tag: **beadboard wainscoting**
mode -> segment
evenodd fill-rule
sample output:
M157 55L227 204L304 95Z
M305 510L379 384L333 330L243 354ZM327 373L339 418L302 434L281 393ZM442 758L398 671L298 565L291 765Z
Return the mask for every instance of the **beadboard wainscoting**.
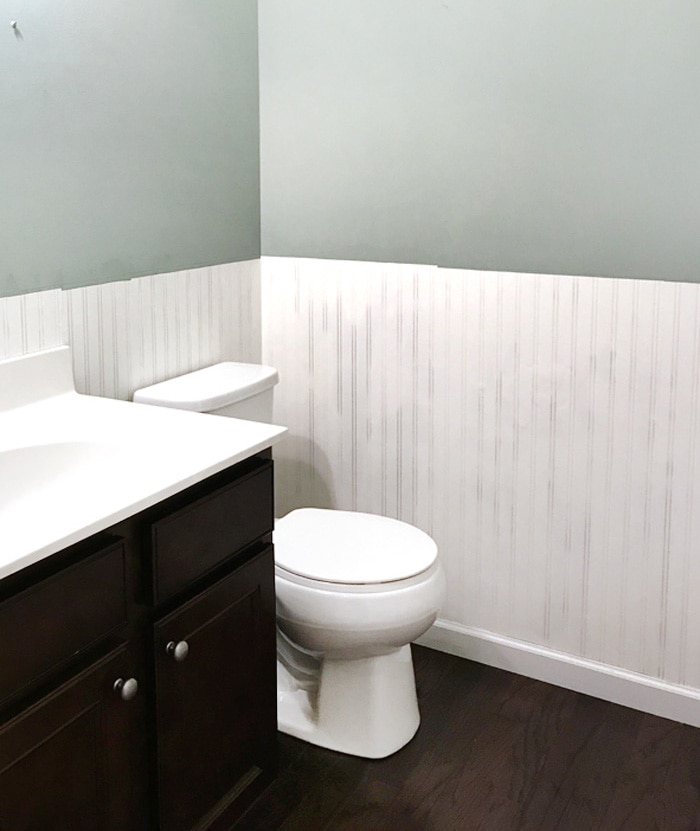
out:
M700 726L700 562L696 542L700 528L700 285L684 283L467 271L432 267L263 257L262 262L263 360L280 370L275 420L290 427L290 435L276 450L279 515L302 504L381 513L414 523L437 539L447 575L448 593L442 616L422 643Z
M252 260L62 291L52 290L0 299L0 358L12 357L64 344L71 344L77 390L85 393L128 400L137 388L222 360L259 361L261 353L260 260Z

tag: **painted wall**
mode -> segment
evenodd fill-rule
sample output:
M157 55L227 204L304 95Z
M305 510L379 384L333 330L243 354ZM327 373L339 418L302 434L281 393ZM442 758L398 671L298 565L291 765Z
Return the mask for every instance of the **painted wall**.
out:
M584 667L584 691L639 706L638 690L656 690L642 708L700 725L700 560L697 556L700 512L700 286L686 283L467 271L419 266L277 258L262 258L263 360L280 370L275 417L290 433L275 450L279 516L297 506L314 505L390 515L418 525L437 540L448 579L448 595L432 645L561 684L575 685L570 666ZM621 678L634 695L614 698ZM548 664L548 675L533 667L533 659ZM670 708L659 702L668 693L676 700Z
M696 160L700 139L700 5L689 0L668 3L613 1L485 0L260 0L262 211L263 254L432 264L479 269L652 278L691 281L700 280L700 166Z
M0 296L54 287L69 287L258 257L260 252L259 221L259 132L257 50L257 6L255 0L105 0L98 2L47 3L40 0L0 0L0 99L2 103L0 177ZM10 29L10 20L17 20L17 31Z

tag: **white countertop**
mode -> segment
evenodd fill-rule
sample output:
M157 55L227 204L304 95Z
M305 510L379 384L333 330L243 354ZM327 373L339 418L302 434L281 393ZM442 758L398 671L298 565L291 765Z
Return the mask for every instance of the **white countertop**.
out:
M287 432L285 427L78 394L74 392L68 347L0 363L0 579L122 520L276 443Z

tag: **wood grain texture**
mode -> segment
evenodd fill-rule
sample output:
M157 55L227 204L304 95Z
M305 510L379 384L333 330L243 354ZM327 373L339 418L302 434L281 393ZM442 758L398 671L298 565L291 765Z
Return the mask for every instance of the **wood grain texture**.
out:
M700 293L699 285L435 268L430 266L264 257L262 261L263 361L279 369L274 419L290 431L275 451L278 515L301 505L356 510L396 517L416 525L436 539L449 582L441 620L700 691L700 605L692 601L700 590L700 559L696 555L700 515Z
M76 385L79 392L129 400L137 388L223 360L260 361L260 320L259 260L252 260L67 290L52 290L0 299L0 360L66 344L71 345Z
M281 735L280 776L238 823L236 831L373 831L527 831L619 831L679 831L700 828L700 730L692 728L421 647L413 647L422 721L414 741L385 760L364 760L327 751Z
M125 549L122 541L105 534L91 545L97 552L73 565L0 603L0 668L0 705L7 699L26 694L28 687L72 660L127 624L127 614Z

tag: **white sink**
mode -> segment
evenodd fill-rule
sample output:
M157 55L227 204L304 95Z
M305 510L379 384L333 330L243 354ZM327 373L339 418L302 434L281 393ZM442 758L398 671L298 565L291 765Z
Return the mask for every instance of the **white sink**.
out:
M63 489L75 489L83 483L96 486L108 470L111 476L115 468L127 472L129 461L119 449L103 444L92 442L66 441L17 447L0 451L0 527L3 520L3 515L13 510L19 501L50 498L52 490L54 498L60 498Z
M69 347L62 347L0 363L0 579L18 570L114 524L211 475L277 442L287 431L284 427L77 394L74 388Z

